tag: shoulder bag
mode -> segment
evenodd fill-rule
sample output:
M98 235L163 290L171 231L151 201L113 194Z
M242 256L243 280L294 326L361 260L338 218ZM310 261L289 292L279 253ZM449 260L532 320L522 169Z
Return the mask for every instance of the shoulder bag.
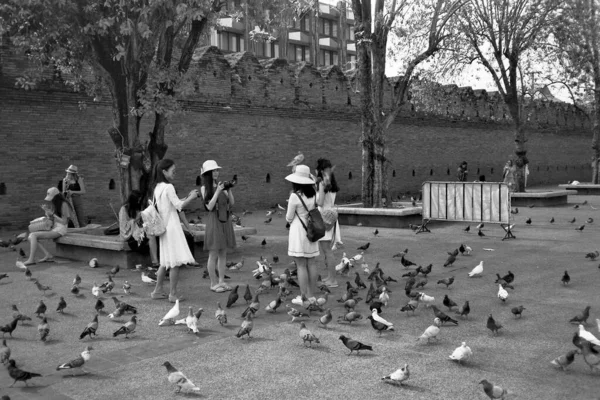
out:
M154 195L153 198L148 207L141 212L143 222L144 232L149 235L156 236L160 236L166 232L166 226L163 220L158 211L156 204L156 199Z
M307 233L307 237L310 242L315 242L325 236L326 229L323 220L321 213L320 213L316 204L316 195L315 198L315 205L314 209L309 211L300 194L296 193L301 202L308 213L307 224L305 224L296 212L296 214Z

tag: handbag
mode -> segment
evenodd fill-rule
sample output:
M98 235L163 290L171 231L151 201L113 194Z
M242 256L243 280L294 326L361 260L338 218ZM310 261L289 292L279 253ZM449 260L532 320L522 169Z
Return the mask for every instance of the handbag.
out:
M315 242L325 236L326 228L321 214L317 207L315 197L315 208L309 211L301 196L297 192L296 194L302 203L304 207L308 212L307 224L304 223L297 213L296 214L307 233L307 237L310 242Z
M158 211L156 204L156 199L153 195L153 198L148 207L141 212L143 223L144 230L146 234L154 236L160 236L165 233L166 227L164 222Z
M332 229L336 224L338 219L338 215L337 211L331 208L321 210L321 214L325 225L326 232Z
M51 230L53 225L53 221L47 217L43 216L35 219L31 221L30 222L28 229L30 233L41 231L49 231Z

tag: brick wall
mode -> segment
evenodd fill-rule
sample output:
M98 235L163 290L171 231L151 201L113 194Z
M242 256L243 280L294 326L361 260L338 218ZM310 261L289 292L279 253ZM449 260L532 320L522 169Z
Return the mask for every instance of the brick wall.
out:
M307 164L313 169L318 157L328 157L337 166L336 175L341 188L340 201L355 200L360 194L361 177L360 120L356 111L358 97L349 84L353 79L334 69L323 70L321 76L309 65L295 66L279 59L261 63L248 54L224 57L216 48L205 48L196 54L194 70L199 95L188 97L183 103L187 113L171 122L167 135L168 157L176 160L178 167L176 186L182 195L194 187L204 159L216 159L225 178L238 173L239 184L236 190L236 209L265 207L285 202L290 186L283 178L291 171L284 166L301 150L305 155ZM109 203L119 208L118 188L109 191L109 180L118 181L114 150L106 131L112 124L110 108L106 98L97 104L85 96L57 86L47 86L47 91L28 92L11 88L15 78L26 63L21 58L4 55L0 79L0 184L4 183L7 193L0 196L0 228L25 227L30 219L41 215L40 204L48 187L56 185L69 164L76 164L87 181L86 211L102 222L114 221ZM415 86L414 96L386 135L391 165L390 186L393 198L402 193L417 193L423 180L454 180L458 162L469 161L471 180L484 173L489 181L501 180L502 167L514 150L513 131L496 96L463 88L427 87L435 95L429 103L424 100L424 91ZM574 179L588 181L591 174L589 162L591 136L575 112L567 105L539 103L532 110L528 139L530 166L530 184L559 183ZM150 120L144 120L141 133L151 130Z

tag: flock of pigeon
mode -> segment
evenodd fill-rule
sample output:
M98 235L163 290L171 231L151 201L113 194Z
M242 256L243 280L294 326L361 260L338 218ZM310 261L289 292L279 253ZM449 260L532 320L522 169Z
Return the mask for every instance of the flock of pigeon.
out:
M371 328L379 335L394 331L394 323L383 317L390 306L390 285L399 281L386 274L378 262L372 270L363 257L370 247L370 242L358 248L361 252L350 258L344 253L340 263L334 267L337 274L355 278L346 282L345 290L336 302L344 306L336 321L341 324L351 324L364 318L359 306L363 294ZM433 263L424 267L408 260L408 248L392 257L398 259L403 268L405 303L401 307L395 302L400 311L414 314L420 306L433 312L433 323L414 341L425 344L438 339L445 324L459 325L458 317L468 319L471 310L469 300L460 306L445 293L440 306L435 297L425 293L429 275L433 269ZM255 317L259 312L276 313L298 287L293 263L280 274L274 272L272 263L262 257L256 263L257 268L252 271L252 276L261 283L253 292L247 283L242 297L246 302L241 324L235 337L252 339ZM311 320L311 313L318 312L317 324L320 328L327 329L334 319L332 312L333 306L329 306L331 291L327 285L319 284L320 294L312 298L300 296L284 306L292 322L300 321L298 335L303 344L310 347L321 344L321 338L307 327L306 321ZM572 339L575 348L550 362L565 371L579 354L592 371L600 369L600 341L584 326L588 324L591 306L587 306L580 314L568 321L579 326ZM6 365L14 384L21 381L28 385L27 381L42 375L19 369L4 335L12 336L19 324L33 319L19 312L17 305L12 305L13 313L11 322L0 328L4 338L0 347L0 362ZM92 284L92 295L96 297L94 318L82 330L79 340L95 338L98 328L98 315L106 308L101 295L112 295L116 284L113 279L119 272L118 266L109 271L105 282ZM158 323L159 326L172 325L185 325L190 333L199 333L199 321L205 309L188 307L186 316L180 316L180 305L178 300ZM126 339L136 331L138 309L112 296L115 309L107 317L116 318L132 313L129 320L113 333L113 338L123 334ZM167 371L168 381L177 387L176 391L200 393L200 388L167 361L163 364ZM503 277L496 273L497 297L499 302L506 303L515 289L515 274L509 270ZM240 301L239 284L229 294L224 308L217 302L214 315L220 325L228 324L228 311ZM85 374L84 366L91 356L92 346L85 346L83 352L72 360L58 365L56 370L79 370ZM338 339L349 351L348 355L360 356L361 352L374 351L374 346L341 334ZM42 300L34 313L41 320L38 329L40 341L46 341L51 331L46 316L47 306ZM384 382L402 386L410 377L409 364L405 364L400 368L381 378ZM509 394L508 390L485 379L479 382L489 399L504 399ZM465 341L448 355L449 359L458 363L467 363L474 353ZM451 267L461 256L471 256L473 251L468 245L463 244L449 253L443 268ZM19 259L15 265L23 271L25 279L29 280L44 294L53 289L41 283ZM494 336L500 333L504 326L489 313L485 325ZM484 264L482 260L465 275L465 280L484 276ZM157 281L153 270L141 271L142 283L153 284ZM437 280L436 285L443 285L447 290L456 282L456 275ZM70 293L77 298L80 294L81 278L76 274ZM261 306L260 296L276 289L277 293L271 301ZM241 271L246 260L226 264L229 271ZM515 318L520 318L526 307L520 305L510 308ZM68 306L65 297L61 296L56 309L61 314ZM121 287L125 294L131 294L131 285L125 280ZM570 285L570 275L565 271L561 279L563 285ZM594 260L600 255L597 251L586 254L586 258ZM98 260L92 259L89 267L98 267ZM483 223L477 226L478 232L482 233ZM372 233L376 236L380 233L376 230ZM600 330L600 319L596 319Z

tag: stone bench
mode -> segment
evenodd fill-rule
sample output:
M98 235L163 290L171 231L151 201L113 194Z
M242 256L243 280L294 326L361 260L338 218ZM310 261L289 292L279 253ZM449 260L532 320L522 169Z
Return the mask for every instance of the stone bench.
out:
M150 256L131 251L126 241L121 240L120 236L110 236L80 233L76 232L70 232L65 235L55 240L56 252L56 256L69 259L80 261L87 263L92 258L97 258L100 265L105 266L113 266L117 265L133 268L138 264L148 265L150 262ZM196 230L194 233L195 243L197 243L195 251L197 259L202 259L202 246L205 234L203 230ZM256 228L248 227L235 227L234 231L238 240L243 235L255 235L257 232Z
M573 190L560 190L556 191L533 191L518 193L511 193L511 206L515 207L518 206L542 206L540 207L563 205L567 204L568 196L576 194Z
M600 195L600 184L584 183L586 184L579 184L575 185L571 184L559 184L558 186L564 189L577 191L571 194L576 195Z
M414 207L410 205L403 208L397 208L398 203L393 203L396 207L388 208L363 208L361 203L357 203L337 206L339 225L356 225L361 224L361 226L391 228L409 228L409 224L416 225L420 225L422 221L422 207Z

